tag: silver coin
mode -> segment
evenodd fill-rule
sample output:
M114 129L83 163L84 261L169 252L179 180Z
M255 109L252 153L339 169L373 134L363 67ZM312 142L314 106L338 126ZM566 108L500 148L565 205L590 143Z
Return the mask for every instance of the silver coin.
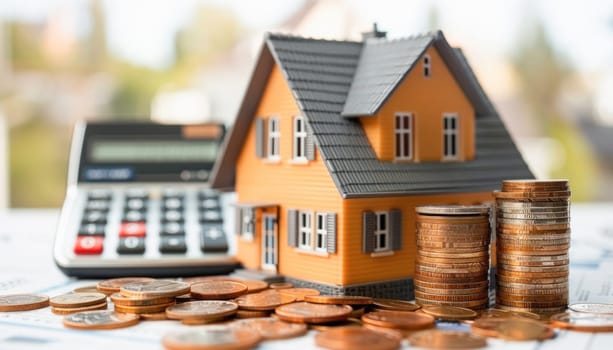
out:
M586 313L599 314L613 314L613 304L595 303L578 303L569 305L569 309L576 312Z
M555 202L547 201L518 202L497 200L496 205L497 208L514 209L546 209L561 208L565 208L569 207L569 201L553 201Z
M486 205L439 205L435 206L434 205L430 206L420 206L415 208L416 212L421 214L438 215L488 215L490 212L490 207Z
M506 213L498 212L495 216L499 219L510 219L533 220L539 220L560 219L564 219L569 220L569 214L565 212L559 213L553 213L529 214L523 213L519 214L513 213Z
M569 218L559 219L528 219L524 220L520 219L512 219L498 218L497 221L499 223L511 225L542 225L565 224L569 224Z

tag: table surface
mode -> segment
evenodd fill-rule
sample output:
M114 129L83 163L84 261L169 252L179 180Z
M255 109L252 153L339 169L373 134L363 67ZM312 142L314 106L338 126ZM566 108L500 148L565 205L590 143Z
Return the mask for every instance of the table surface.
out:
M54 209L13 209L0 212L0 294L19 293L42 293L52 296L68 292L79 286L92 285L97 281L70 279L63 275L53 263L52 252L54 233L59 211ZM109 331L80 331L63 328L60 316L53 315L47 308L28 312L0 313L0 349L108 349L112 346L130 347L130 349L161 349L160 338L164 333L188 327L172 321L143 322L133 327ZM571 249L570 302L596 302L613 303L613 203L600 204L574 204L571 211L572 238ZM544 342L509 342L493 339L488 340L488 348L521 349L612 349L613 333L582 333L557 330L555 339ZM261 344L258 349L316 348L313 339L314 331L310 331L307 336L283 341L268 341ZM438 328L468 329L464 324L440 323ZM410 348L405 339L402 348Z

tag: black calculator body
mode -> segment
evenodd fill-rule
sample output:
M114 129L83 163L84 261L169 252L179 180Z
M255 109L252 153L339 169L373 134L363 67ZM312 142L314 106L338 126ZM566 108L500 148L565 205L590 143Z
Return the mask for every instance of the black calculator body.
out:
M57 229L54 246L54 258L58 267L69 276L94 278L133 276L171 277L228 273L237 266L234 242L227 233L228 216L234 213L228 209L229 195L209 189L207 182L226 129L220 124L182 125L142 123L82 123L75 126L71 148L67 192Z

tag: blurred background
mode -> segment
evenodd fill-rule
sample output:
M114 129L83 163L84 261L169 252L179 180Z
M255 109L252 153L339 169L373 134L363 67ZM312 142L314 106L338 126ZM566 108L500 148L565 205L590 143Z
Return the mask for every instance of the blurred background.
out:
M260 0L256 1L156 0L1 0L0 5L0 207L60 207L64 197L71 130L76 120L153 119L157 121L187 123L213 121L232 123L265 32L270 31L333 39L360 39L361 32L370 30L374 21L392 39L441 28L451 45L462 47L479 79L497 108L535 174L541 178L570 178L574 201L613 201L613 2L598 0L568 1L490 1L486 0L440 1Z

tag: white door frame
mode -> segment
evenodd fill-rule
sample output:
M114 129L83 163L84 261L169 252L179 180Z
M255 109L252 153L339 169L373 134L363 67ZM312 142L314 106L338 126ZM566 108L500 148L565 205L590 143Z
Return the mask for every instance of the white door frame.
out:
M277 219L276 215L270 214L262 214L262 235L261 233L262 244L261 265L262 269L272 271L277 271L278 263L278 240L277 223ZM271 251L272 249L272 263L268 261L267 252ZM272 226L271 230L267 229L267 221L272 219ZM272 247L268 246L272 244Z

